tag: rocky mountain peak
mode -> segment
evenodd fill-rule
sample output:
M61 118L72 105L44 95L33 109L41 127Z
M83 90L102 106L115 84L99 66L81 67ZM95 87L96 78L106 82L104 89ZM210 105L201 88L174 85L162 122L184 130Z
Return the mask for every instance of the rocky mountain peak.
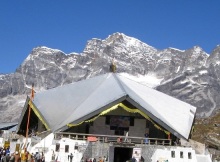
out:
M29 55L28 55L27 59L34 59L36 57L40 57L44 55L49 55L47 56L52 55L59 53L63 53L64 54L61 50L49 48L45 46L39 46L35 48L33 48L33 49Z
M50 48L43 46L34 48L15 73L4 75L0 75L0 119L3 121L14 121L17 119L11 111L16 109L18 113L22 108L27 94L29 94L32 83L34 83L36 91L39 91L52 88L109 72L109 65L114 57L118 73L124 72L137 77L142 76L149 79L157 81L156 88L161 91L169 95L173 96L198 107L198 116L209 116L218 110L220 106L220 95L217 95L220 90L219 77L217 67L204 66L209 56L208 54L203 51L201 47L196 46L190 49L185 50L181 50L171 47L163 50L159 50L135 38L127 36L122 33L114 33L103 40L95 38L88 41L86 46L82 53L76 53L66 54L60 50ZM219 54L219 47L213 51L214 56ZM217 64L220 58L211 60Z
M194 45L192 49L197 52L199 53L200 52L204 50L199 46L197 44L195 47Z
M212 65L219 64L220 64L220 45L217 45L216 47L212 52L210 56L207 61L207 65L214 64Z
M131 48L135 49L136 47L144 49L148 49L148 52L156 52L157 50L157 49L145 43L144 43L137 39L132 37L130 37L122 33L117 33L119 32L115 33L109 36L105 39L106 44L110 46L119 46L127 48Z

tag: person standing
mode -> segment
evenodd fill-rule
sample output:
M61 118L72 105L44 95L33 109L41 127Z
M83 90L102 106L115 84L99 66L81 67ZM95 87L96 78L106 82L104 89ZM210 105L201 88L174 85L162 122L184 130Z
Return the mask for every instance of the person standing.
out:
M10 160L10 153L7 153L6 156L6 162L9 162Z
M73 156L72 152L69 156L70 162L72 162Z
M136 160L133 156L131 159L131 162L136 162Z
M41 158L41 156L39 152L36 152L35 156L35 160L36 162L40 162Z
M124 142L128 142L128 136L129 134L127 130L125 137Z
M99 157L99 162L103 162L103 161L102 157Z
M41 162L45 162L45 157L43 151L41 154L40 160L41 158Z
M10 147L6 147L8 148L5 150L6 155L9 154L10 156Z
M1 162L7 162L6 159L6 155L4 154L1 159Z
M31 156L30 152L27 151L27 162L31 162Z
M17 150L15 153L15 162L20 162L21 159L19 154Z
M13 152L10 157L9 162L15 162L15 156Z
M26 162L27 158L26 154L26 150L22 150L21 155L21 162Z
M53 151L52 155L51 160L54 162L55 160L56 155L54 151Z
M35 162L35 156L33 152L31 155L31 162Z
M145 138L144 143L147 144L148 144L149 140L148 137L149 139L149 134L147 132L144 134Z

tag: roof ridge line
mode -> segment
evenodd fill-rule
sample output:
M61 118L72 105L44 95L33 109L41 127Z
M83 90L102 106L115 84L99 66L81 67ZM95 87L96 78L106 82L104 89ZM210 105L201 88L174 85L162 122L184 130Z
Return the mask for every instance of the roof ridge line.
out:
M125 92L127 97L129 97L129 96L126 91L122 85L120 80L117 75L113 73L112 76L113 74L113 76L116 80L120 87L123 91L124 92Z

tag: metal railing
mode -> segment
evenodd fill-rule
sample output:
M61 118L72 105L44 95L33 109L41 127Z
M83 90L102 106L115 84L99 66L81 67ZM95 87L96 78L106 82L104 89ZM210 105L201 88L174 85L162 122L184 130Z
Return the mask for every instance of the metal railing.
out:
M55 135L54 139L57 140L58 140L65 137L66 138L75 139L73 140L78 140L95 141L93 142L98 141L108 143L129 143L138 144L155 145L172 145L172 140L170 139L151 138L138 137L130 136L109 135L91 134L77 133L61 132L57 132L53 134ZM146 138L148 142L146 144L145 142Z

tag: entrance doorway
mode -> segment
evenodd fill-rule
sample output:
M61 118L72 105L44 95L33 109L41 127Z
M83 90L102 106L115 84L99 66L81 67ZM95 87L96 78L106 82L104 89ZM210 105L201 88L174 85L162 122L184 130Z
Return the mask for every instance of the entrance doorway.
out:
M131 159L133 150L133 148L119 147L115 147L114 152L114 162L125 162L130 159Z

